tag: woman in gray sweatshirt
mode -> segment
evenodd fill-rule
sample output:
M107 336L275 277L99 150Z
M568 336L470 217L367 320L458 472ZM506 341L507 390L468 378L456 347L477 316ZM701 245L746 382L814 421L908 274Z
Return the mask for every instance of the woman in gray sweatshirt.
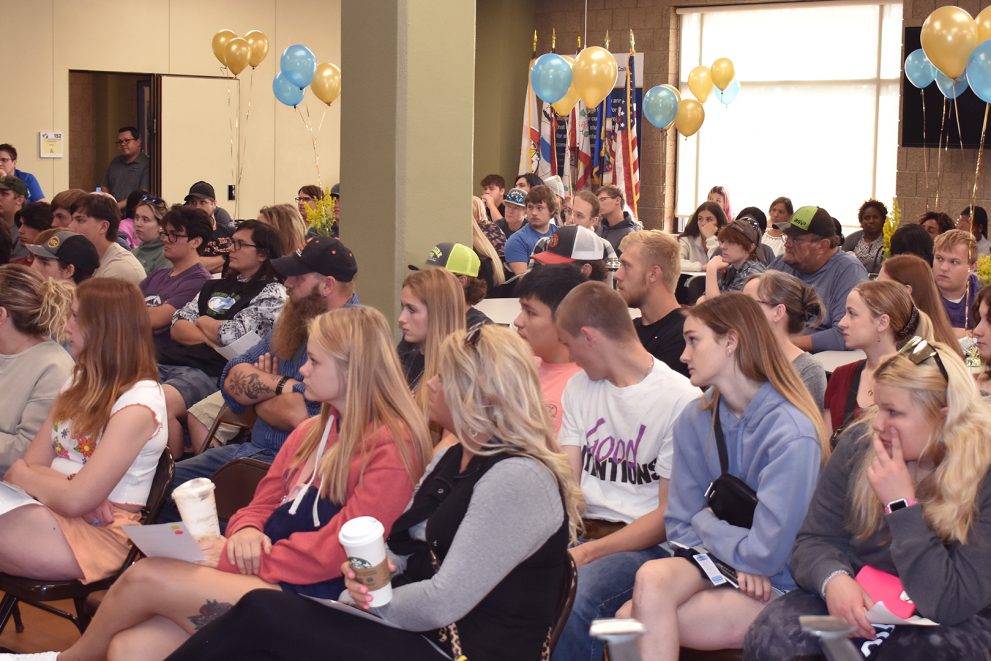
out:
M875 371L874 405L868 409L862 422L844 434L822 475L793 551L791 568L799 589L771 604L751 628L745 644L746 659L783 659L819 653L819 642L799 629L798 616L829 614L844 620L871 659L985 659L991 647L991 447L986 438L991 425L991 407L983 400L956 349L914 338L898 353L884 360ZM919 614L940 624L936 627L899 625L875 630L869 612L879 594L870 595L855 577L867 565L897 577Z

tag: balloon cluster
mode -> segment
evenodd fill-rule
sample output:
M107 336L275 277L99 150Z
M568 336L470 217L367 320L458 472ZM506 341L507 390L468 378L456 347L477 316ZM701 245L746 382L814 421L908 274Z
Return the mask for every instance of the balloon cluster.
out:
M249 65L254 69L266 58L269 48L269 41L267 36L264 32L257 30L251 30L241 37L229 29L221 29L212 38L212 50L218 61L236 77Z
M732 61L727 58L720 58L713 63L711 67L700 66L693 68L688 77L688 87L696 99L682 99L679 89L670 85L659 85L648 90L643 99L643 113L650 123L664 131L673 124L679 133L685 136L693 135L701 128L705 115L702 104L709 98L715 88L717 100L727 106L735 100L740 91L740 83L735 77L735 70Z
M912 85L920 89L927 87L934 82L947 99L956 99L969 87L983 101L991 104L991 8L986 8L978 14L976 20L964 9L954 6L946 6L935 9L927 18L922 27L921 34L922 47L909 54L905 61L904 70L906 77Z
M315 55L307 46L296 44L285 49L280 59L280 71L273 80L273 92L277 100L284 104L295 108L304 99L305 89L308 85L318 99L329 106L339 96L341 88L341 69L335 65L328 63L317 64Z
M574 58L553 53L544 54L535 61L530 72L531 83L538 98L552 105L555 111L560 115L568 115L580 98L590 109L603 102L615 86L618 76L618 67L615 57L605 48L594 46L585 48Z

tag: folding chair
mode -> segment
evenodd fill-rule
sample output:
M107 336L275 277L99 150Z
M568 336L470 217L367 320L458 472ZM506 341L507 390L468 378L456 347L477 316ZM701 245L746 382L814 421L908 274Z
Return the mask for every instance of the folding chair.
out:
M17 632L24 630L19 623L18 603L23 602L73 622L80 632L84 632L92 618L86 607L87 596L95 592L108 589L116 580L138 557L139 551L133 544L119 570L109 577L84 585L78 580L52 581L0 574L0 590L5 593L0 603L0 634L14 615ZM174 462L167 447L159 461L149 494L147 504L141 511L141 523L151 522L156 519L163 504L167 488L172 482L174 474ZM76 610L75 614L53 607L46 602L72 599Z
M224 465L214 473L212 479L215 485L215 497L219 521L227 521L239 509L248 504L251 500L258 484L270 468L270 464L250 457L242 457Z
M573 559L569 552L566 567L566 572L561 591L558 613L558 618L551 631L550 642L550 649L553 651L558 641L569 618L572 609L576 594L577 584L577 569Z
M240 428L241 432L246 431L250 432L255 420L254 407L248 407L244 412L239 414L232 411L228 405L224 404L209 429L205 441L201 447L193 448L193 453L197 455L212 447L217 447L224 444L216 438L218 430L222 424L226 424Z

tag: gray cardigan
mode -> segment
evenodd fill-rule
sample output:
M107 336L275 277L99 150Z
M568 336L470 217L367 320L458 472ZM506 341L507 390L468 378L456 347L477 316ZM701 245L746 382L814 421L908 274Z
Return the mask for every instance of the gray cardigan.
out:
M846 527L852 479L870 441L870 435L864 436L864 425L856 425L842 436L820 478L809 510L797 537L791 560L791 569L798 586L818 594L824 580L835 571L844 570L854 576L865 564L899 576L921 615L946 625L958 624L991 605L991 474L985 477L978 491L977 515L966 544L953 543L946 546L926 523L921 505L917 504L886 515L882 528L865 539L858 539Z

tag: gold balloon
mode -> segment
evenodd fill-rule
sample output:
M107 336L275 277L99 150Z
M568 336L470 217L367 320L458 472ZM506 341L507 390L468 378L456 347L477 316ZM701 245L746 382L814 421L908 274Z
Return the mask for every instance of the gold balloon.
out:
M235 37L228 42L226 48L226 59L227 67L235 77L245 69L248 64L250 56L250 47L245 39L240 37Z
M978 44L991 39L991 7L987 7L979 13L975 20L978 28Z
M708 98L711 93L713 86L712 76L709 68L704 66L697 66L689 73L688 80L688 86L690 90L698 100L699 102L704 103Z
M340 68L333 64L325 63L317 64L316 72L310 86L311 89L317 97L326 104L329 105L339 96L341 88L341 72Z
M269 40L267 36L264 32L257 30L251 30L245 34L244 38L247 42L250 49L249 64L254 69L264 60L268 53L269 49Z
M222 29L215 34L212 39L212 49L215 56L222 65L227 66L226 57L226 47L228 42L232 39L237 37L236 33L228 29Z
M701 103L693 99L685 99L679 103L678 109L674 123L678 132L687 137L696 133L702 125L705 117L705 113Z
M567 116L572 110L579 100L579 95L573 80L565 96L558 101L552 104L552 106L557 114L561 116ZM561 55L573 68L575 63L575 59L567 55Z
M735 77L735 70L732 61L727 58L718 58L712 65L710 69L711 77L714 85L721 91L725 91Z
M952 79L956 79L965 71L971 52L979 44L978 24L966 10L954 6L943 6L932 12L922 26L921 35L922 48L932 64L945 75Z
M676 97L679 102L681 101L681 92L676 86L668 84L664 84L660 86L667 89L668 89L674 93Z
M614 57L609 51L601 47L594 46L583 49L578 56L573 66L573 85L579 96L589 108L593 108L601 103L614 88L618 75L618 66Z

